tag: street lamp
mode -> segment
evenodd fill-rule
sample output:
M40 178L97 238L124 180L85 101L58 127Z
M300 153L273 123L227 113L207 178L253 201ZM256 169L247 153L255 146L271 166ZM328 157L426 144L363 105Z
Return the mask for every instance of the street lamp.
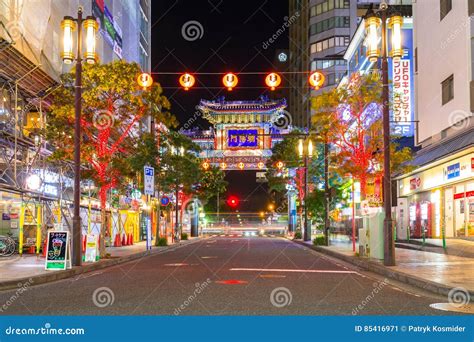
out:
M88 64L96 63L97 59L95 39L98 25L94 17L90 16L83 20L83 8L79 6L76 19L66 15L61 23L63 35L63 47L61 53L61 57L65 64L72 64L75 60L75 112L74 135L74 198L73 225L72 234L73 238L72 253L72 265L76 266L80 266L82 261L82 248L81 229L80 206L80 167L81 162L80 158L81 132L81 114L82 108L81 104L82 90L82 27L84 27L86 34L86 49L84 54L84 58ZM77 48L74 52L74 38L73 33L77 28Z
M308 188L308 160L313 157L313 142L308 138L306 139L299 139L298 144L298 150L299 158L303 159L304 163L305 174L304 185L304 241L311 241L311 226L308 222L307 198Z
M365 17L367 40L367 56L371 62L376 62L380 57L382 62L382 77L383 87L382 91L383 111L383 132L384 154L384 184L383 188L385 219L384 220L384 266L395 266L395 249L393 237L393 224L391 210L392 205L391 196L390 146L390 126L388 76L388 57L387 52L388 48L387 33L387 19L389 16L389 27L391 30L391 50L389 54L394 60L400 59L403 54L401 30L403 19L399 13L392 13L388 16L389 7L385 1L381 2L378 12L370 11ZM378 48L379 38L378 28L381 26L381 49Z

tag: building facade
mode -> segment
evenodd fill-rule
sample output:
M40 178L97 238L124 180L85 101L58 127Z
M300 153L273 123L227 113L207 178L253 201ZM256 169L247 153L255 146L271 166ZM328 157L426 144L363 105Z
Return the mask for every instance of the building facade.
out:
M79 5L83 7L84 16L95 15L100 27L96 40L99 63L105 63L121 59L139 63L144 71L150 71L150 17L151 2L147 0L81 0L70 1L48 0L34 1L14 0L0 2L0 215L0 235L10 234L17 238L24 235L23 244L39 251L42 238L48 228L69 229L72 225L72 168L70 164L54 165L46 160L51 151L47 141L43 140L37 132L47 124L47 112L51 102L51 94L59 85L59 75L70 70L71 66L63 64L60 55L62 44L60 23L64 16L76 17ZM81 202L81 214L84 232L100 231L99 201L90 196L91 184L82 184L83 198Z
M433 238L458 237L462 238L474 235L474 128L472 122L472 112L474 108L473 68L474 54L474 27L471 19L474 14L474 1L457 1L443 0L434 2L425 0L413 2L413 19L414 33L416 106L415 117L418 122L417 143L422 147L413 160L414 170L398 177L398 218L404 228L399 235L409 238Z

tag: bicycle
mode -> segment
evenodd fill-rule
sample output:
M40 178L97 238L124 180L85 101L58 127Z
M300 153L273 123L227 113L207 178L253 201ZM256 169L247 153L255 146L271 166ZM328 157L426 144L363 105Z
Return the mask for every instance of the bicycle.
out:
M0 236L0 256L7 257L12 255L15 251L16 247L16 243L11 237L7 236Z

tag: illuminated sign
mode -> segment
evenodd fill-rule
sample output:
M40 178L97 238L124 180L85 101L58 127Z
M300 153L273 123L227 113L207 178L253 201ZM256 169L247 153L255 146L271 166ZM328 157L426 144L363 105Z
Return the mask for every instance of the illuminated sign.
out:
M249 148L258 147L258 129L240 130L227 130L228 142L228 147L234 147L232 148L238 147Z
M393 78L393 104L392 117L395 122L395 125L400 127L398 129L400 134L406 133L406 130L410 129L412 119L411 112L412 114L411 101L412 103L411 94L411 84L410 61L409 59L402 59L398 61L393 61L393 68L392 72Z
M447 166L447 175L446 173L447 179L450 179L455 178L460 176L460 163L457 163Z

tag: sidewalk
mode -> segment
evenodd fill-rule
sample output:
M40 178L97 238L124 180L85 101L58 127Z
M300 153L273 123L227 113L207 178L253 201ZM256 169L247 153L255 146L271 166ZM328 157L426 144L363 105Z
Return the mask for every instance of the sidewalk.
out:
M352 244L348 241L343 241L339 240L330 242L330 246L315 246L310 242L295 241L298 243L309 247L315 250L323 253L346 261L364 269L381 274L387 277L425 289L443 295L447 295L452 288L461 287L469 291L472 299L474 299L474 259L452 255L434 253L400 248L396 248L396 266L390 267L384 266L381 260L372 259L356 256L352 249ZM356 251L358 251L358 244L356 244Z
M200 240L200 238L191 238L188 240L184 240L177 244L161 247L152 246L152 250L146 251L146 242L138 242L131 246L117 247L107 247L106 251L110 254L110 258L104 259L94 263L83 263L82 266L60 271L45 271L45 257L28 254L22 256L16 255L5 258L0 258L0 291L15 288L24 283L31 285L36 285L67 278L84 273L112 266L144 257L145 256L171 250Z

